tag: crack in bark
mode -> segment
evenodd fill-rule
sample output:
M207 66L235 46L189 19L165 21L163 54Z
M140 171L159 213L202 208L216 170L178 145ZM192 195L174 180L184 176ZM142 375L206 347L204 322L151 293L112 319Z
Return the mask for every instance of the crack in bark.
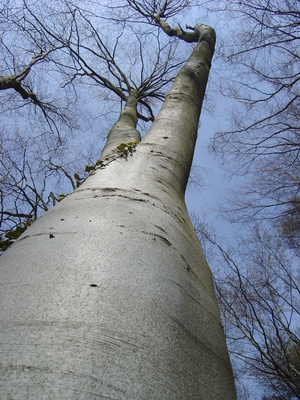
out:
M169 240L162 236L158 234L144 231L141 232L147 235L149 235L153 237L153 240L157 240L155 239L158 238L164 243L169 246L172 246L172 244Z

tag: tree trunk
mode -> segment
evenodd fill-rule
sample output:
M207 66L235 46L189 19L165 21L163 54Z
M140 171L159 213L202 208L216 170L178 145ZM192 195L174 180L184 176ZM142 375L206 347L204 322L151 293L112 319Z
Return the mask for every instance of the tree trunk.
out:
M140 137L135 129L136 109L135 94L130 97L120 118L110 133L101 159L107 166L95 170L80 187L35 222L1 257L1 361L2 397L12 399L184 399L236 399L232 373L214 290L213 280L185 206L184 194L194 150L199 117L214 46L205 38L198 43L187 63L179 73L156 120L144 139L137 145L133 154L115 150L123 143L138 142ZM121 132L121 140L117 140L117 131Z

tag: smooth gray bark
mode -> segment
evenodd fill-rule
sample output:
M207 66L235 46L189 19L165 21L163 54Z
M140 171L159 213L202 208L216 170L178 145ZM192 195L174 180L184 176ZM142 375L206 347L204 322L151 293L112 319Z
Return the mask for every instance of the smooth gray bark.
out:
M102 151L100 159L102 162L106 164L115 159L121 155L118 147L122 144L134 143L136 144L141 141L140 133L136 130L137 120L137 96L138 92L134 89L129 95L124 108L121 112L118 121L114 125L108 134L106 143Z
M123 134L120 144L126 142L136 128L126 117L127 111L134 118L134 102L126 105L124 112L109 135L102 160L108 160L106 167L95 170L79 188L36 221L1 258L1 379L3 383L3 398L74 399L211 399L216 400L235 399L233 377L213 285L212 275L204 257L196 234L188 215L184 200L184 194L194 150L199 117L213 50L213 44L203 39L198 43L189 60L179 73L156 120L146 136L137 146L132 156L123 157L113 152L118 128ZM214 38L214 32L210 30L210 38Z

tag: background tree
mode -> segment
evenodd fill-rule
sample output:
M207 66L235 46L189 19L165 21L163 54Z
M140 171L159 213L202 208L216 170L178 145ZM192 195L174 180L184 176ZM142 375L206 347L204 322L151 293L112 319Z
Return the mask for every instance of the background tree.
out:
M60 190L65 191L74 186L72 170L80 167L78 152L68 149L71 139L76 136L76 130L83 127L83 119L79 120L76 116L76 101L67 88L62 88L58 79L64 52L62 45L56 46L35 24L21 1L6 1L0 7L0 29L1 33L0 50L2 62L0 73L0 107L1 113L0 138L1 144L0 183L0 217L1 249L5 249L30 223L50 207L56 201Z
M228 345L232 358L239 391L239 398L250 399L257 398L261 386L263 390L263 399L296 399L300 398L299 319L300 308L299 283L299 262L291 254L278 238L262 228L256 227L253 233L239 240L236 245L224 243L220 246L221 240L204 221L195 219L196 230L204 246L206 256L213 268L218 299L220 304L224 327ZM249 378L257 384L253 385L246 384Z
M104 62L113 82L113 92L123 92L124 107L108 135L102 155L80 187L35 221L1 257L1 280L2 284L1 335L3 339L1 380L7 397L27 397L76 398L139 398L182 399L194 398L235 399L235 393L231 368L214 291L212 277L186 209L184 197L195 146L199 119L214 48L215 34L213 28L198 24L189 33L195 43L191 56L179 71L154 122L142 141L137 127L138 111L150 109L144 102L151 93L147 78L142 80L143 86L136 85L115 64L117 48L112 62L108 55L113 53L101 39L100 28L95 29L96 13L85 19L82 26L77 23L77 14L84 15L70 3L63 3L65 12L56 10L56 3L52 13L40 14L41 10L34 11L26 4L39 27L56 41L65 41L65 31L57 35L56 13L67 22L69 40L67 50L72 59L74 78L92 79L100 86L104 81L104 75L95 71L93 63L87 65L82 55L90 52L90 46L85 47L85 40L95 39L98 44L97 61L105 54ZM83 27L92 28L89 35L80 34ZM163 7L166 13L173 2ZM69 34L75 32L75 41ZM154 84L156 74L151 74Z
M46 122L49 133L55 134L59 138L61 127L72 127L72 113L68 108L69 104L62 101L58 94L51 91L54 82L49 79L54 77L59 65L57 57L58 50L64 51L62 45L57 46L40 30L34 24L34 20L29 17L25 7L20 0L15 2L8 0L0 7L0 28L1 36L0 49L2 61L0 73L1 111L3 117L9 119L21 115L28 117L37 114L36 120L42 119ZM28 114L22 113L25 108Z
M223 82L223 94L235 101L229 103L235 110L232 115L230 129L218 132L214 138L213 150L224 158L229 169L235 173L245 176L242 187L235 191L229 208L231 220L245 222L264 219L278 219L279 224L284 224L284 220L298 213L299 181L299 82L300 72L299 68L300 12L298 1L231 1L216 2L215 7L219 17L231 16L231 21L238 21L240 27L239 32L231 41L226 35L226 45L220 50L222 59L230 69L230 78ZM295 229L295 240L300 233Z

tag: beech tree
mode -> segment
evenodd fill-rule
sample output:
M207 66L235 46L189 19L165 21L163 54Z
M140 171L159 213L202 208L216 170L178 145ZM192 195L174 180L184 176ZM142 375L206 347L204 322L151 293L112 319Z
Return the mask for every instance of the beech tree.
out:
M3 396L10 398L68 398L207 399L236 399L232 372L214 289L213 279L187 211L184 196L192 162L200 114L215 44L215 31L206 25L198 24L186 32L181 28L173 28L164 20L170 11L185 2L172 1L159 4L155 1L149 10L149 2L142 3L156 25L166 33L195 44L190 56L178 73L153 123L142 140L137 127L140 105L149 111L143 86L133 87L130 82L112 62L107 63L109 70L121 86L124 105L118 119L109 132L100 158L90 170L90 174L79 187L33 223L1 257L1 338ZM100 85L105 81L80 57L85 50L80 41L73 47L70 39L67 47L74 63L75 76L88 76ZM45 16L36 20L38 27L60 43L64 37L48 29ZM80 31L74 17L79 10L67 1L77 39ZM99 35L86 18L86 23L102 49L108 55ZM142 2L128 2L135 6Z

